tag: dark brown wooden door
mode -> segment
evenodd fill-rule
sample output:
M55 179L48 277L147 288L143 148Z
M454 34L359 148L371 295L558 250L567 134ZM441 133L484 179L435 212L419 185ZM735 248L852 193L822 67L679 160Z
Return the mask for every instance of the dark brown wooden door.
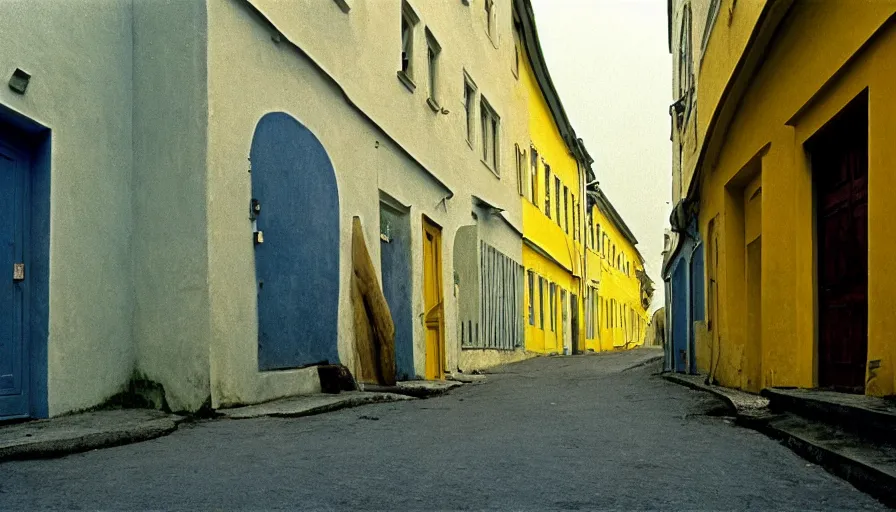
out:
M813 172L817 191L817 212L819 356L818 386L842 391L864 393L867 352L867 294L868 272L867 215L868 142L867 135L867 102L857 100L820 133L812 151Z

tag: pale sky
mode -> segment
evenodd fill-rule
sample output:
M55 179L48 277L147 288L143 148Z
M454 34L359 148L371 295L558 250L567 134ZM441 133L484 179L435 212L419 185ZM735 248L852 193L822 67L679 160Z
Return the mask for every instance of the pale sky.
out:
M646 260L645 266L657 289L651 310L663 305L663 288L661 276L663 234L671 209L671 154L669 106L672 102L671 63L667 38L666 0L532 0L540 41L553 80L571 123L595 160L594 168L601 187L639 241L638 248Z

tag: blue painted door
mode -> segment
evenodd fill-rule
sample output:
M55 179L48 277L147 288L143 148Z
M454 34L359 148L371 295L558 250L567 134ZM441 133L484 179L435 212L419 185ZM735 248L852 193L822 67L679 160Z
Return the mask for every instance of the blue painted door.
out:
M27 284L25 270L27 217L26 160L0 142L0 419L27 417L29 410L29 383L28 346L24 328ZM20 265L17 272L13 271L16 265Z
M381 203L380 214L382 283L384 295L389 306L395 328L395 342L396 376L397 380L407 380L416 377L413 358L413 342L411 260L410 228L408 215Z
M688 336L688 309L689 293L687 275L687 264L683 259L679 259L672 274L672 347L673 367L676 372L686 373L689 369L688 358L688 347L689 343Z
M254 133L250 155L251 167L252 197L259 209L246 205L255 219L255 256L259 330L258 347L259 370L294 368L327 362L338 363L337 330L339 287L339 205L334 169L322 144L307 128L286 113L269 113L260 120Z

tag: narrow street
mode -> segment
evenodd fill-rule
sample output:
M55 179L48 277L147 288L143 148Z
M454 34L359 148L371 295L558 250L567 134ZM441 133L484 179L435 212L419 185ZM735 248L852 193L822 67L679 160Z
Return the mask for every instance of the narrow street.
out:
M831 510L884 509L881 504L761 434L735 426L718 414L719 404L711 397L657 378L658 364L630 368L658 352L638 350L626 353L538 359L500 368L482 384L468 385L440 398L360 407L312 417L289 419L214 420L185 426L166 438L55 459L0 464L0 509L75 508L104 509L265 509L269 508L415 510L524 509L532 510L577 509Z

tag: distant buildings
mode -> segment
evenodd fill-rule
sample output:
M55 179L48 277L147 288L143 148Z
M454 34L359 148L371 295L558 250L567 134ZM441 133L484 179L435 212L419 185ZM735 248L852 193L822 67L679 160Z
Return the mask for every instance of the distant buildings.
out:
M369 256L377 270L394 329L394 367L398 379L436 379L542 353L629 348L642 342L649 287L632 236L596 185L589 155L567 120L542 57L528 0L415 1L302 0L291 2L256 0L85 3L9 1L0 4L0 67L10 84L0 91L0 248L0 265L13 277L1 286L0 419L53 416L95 406L140 382L163 391L164 406L176 411L217 408L321 390L315 365L339 362L356 372L360 364L358 320L365 318L353 291L353 253ZM619 252L603 254L596 237L587 256L585 238L610 232ZM352 243L355 218L361 225L364 247ZM606 336L594 329L607 320Z

